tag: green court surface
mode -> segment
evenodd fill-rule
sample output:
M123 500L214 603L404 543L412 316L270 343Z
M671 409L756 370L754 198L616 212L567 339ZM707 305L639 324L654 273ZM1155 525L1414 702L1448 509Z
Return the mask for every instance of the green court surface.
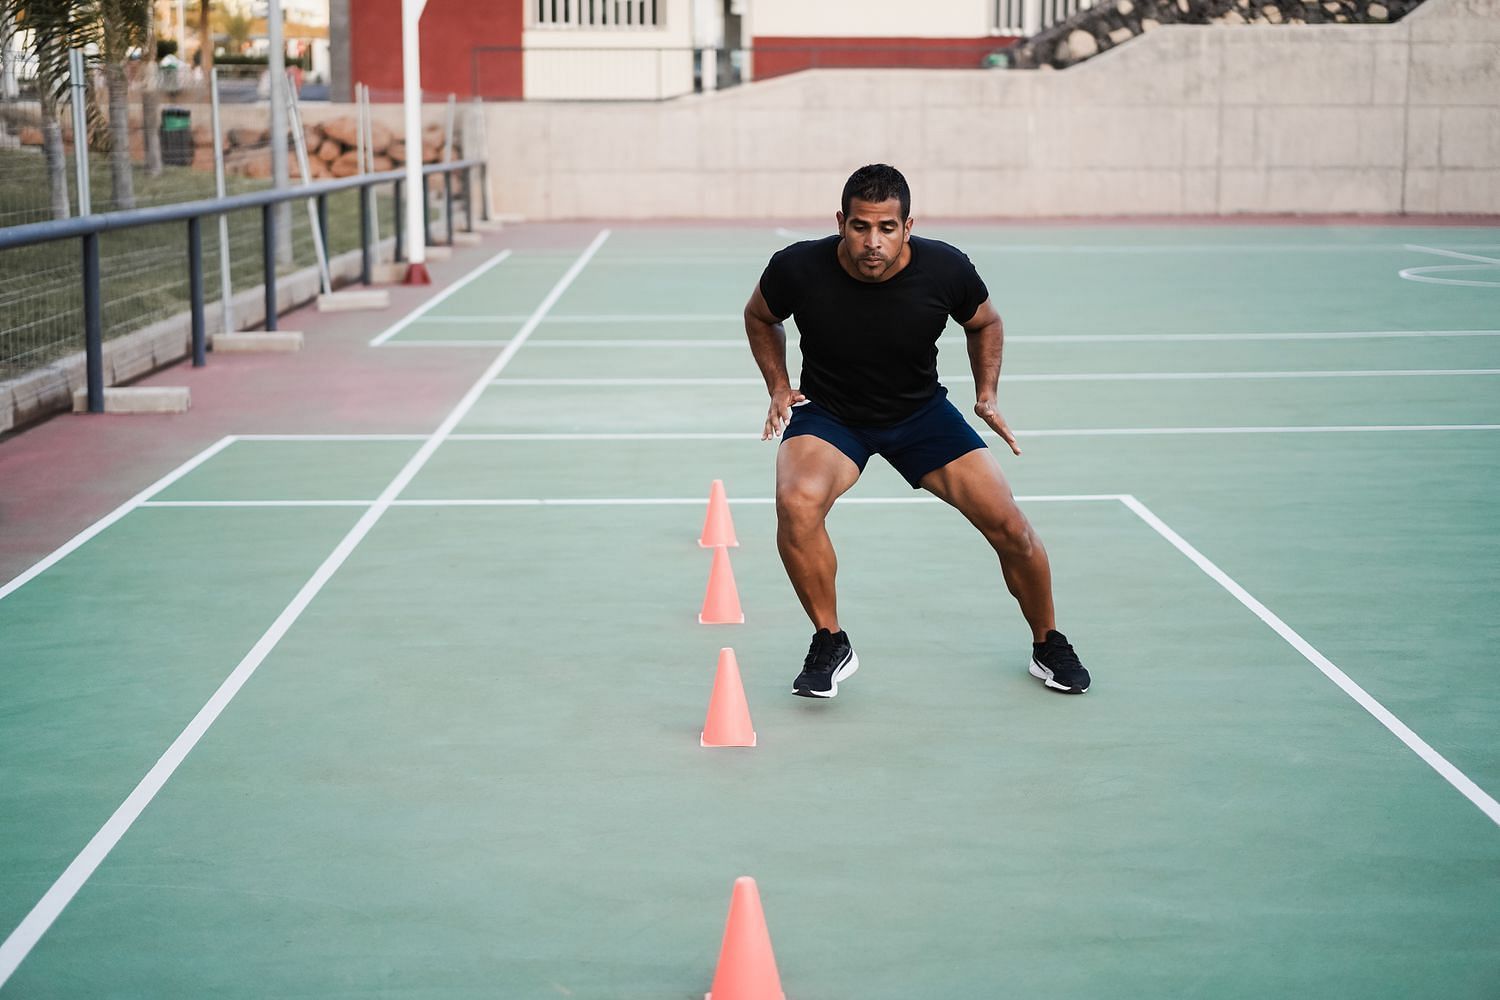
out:
M734 877L756 877L788 998L1494 997L1500 978L1500 744L1500 615L1500 230L1453 227L933 227L971 253L1008 325L1000 402L1025 451L1001 463L1051 553L1061 623L1095 676L1085 697L1051 695L1027 674L1028 636L988 548L959 515L909 487L878 459L829 520L840 555L840 611L862 665L831 703L790 696L810 631L774 551L773 444L758 440L766 399L737 317L767 255L799 233L752 226L618 227L566 251L514 251L435 304L372 336L371 350L490 351L496 362L440 428L382 436L239 437L225 442L60 558L0 589L0 996L698 998L709 988ZM696 542L711 480L725 480L741 545L731 553L746 625L697 624L710 557ZM705 750L698 741L720 646L735 648L760 743L755 749ZM943 341L940 370L961 410L973 403L960 331Z

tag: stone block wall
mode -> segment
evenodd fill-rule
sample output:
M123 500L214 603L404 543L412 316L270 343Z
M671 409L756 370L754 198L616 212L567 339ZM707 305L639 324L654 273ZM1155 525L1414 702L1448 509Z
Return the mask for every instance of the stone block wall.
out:
M832 216L844 177L862 162L892 161L913 180L919 213L931 216L1032 216L1263 213L1500 213L1500 0L1429 0L1397 25L1163 26L1067 71L821 70L675 101L602 105L525 102L489 106L488 151L497 209L531 218L800 218Z

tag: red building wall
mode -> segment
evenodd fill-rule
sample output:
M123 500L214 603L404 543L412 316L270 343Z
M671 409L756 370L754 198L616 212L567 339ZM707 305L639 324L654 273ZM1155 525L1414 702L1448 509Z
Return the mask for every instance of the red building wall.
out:
M984 57L1016 40L1012 37L988 36L976 38L756 36L753 41L755 79L766 79L811 68L889 68L893 67L928 68L974 68L982 65Z
M420 25L423 91L431 99L440 99L453 92L461 99L478 96L494 99L520 99L523 83L520 53L524 17L523 0L428 0ZM400 0L352 0L349 11L350 74L353 81L368 84L376 101L400 101L402 83ZM483 51L495 47L511 50L504 52Z

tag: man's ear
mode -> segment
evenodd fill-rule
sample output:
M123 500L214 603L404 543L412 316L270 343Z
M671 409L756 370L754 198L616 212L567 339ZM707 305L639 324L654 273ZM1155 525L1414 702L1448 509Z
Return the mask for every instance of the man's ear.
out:
M835 212L836 224L839 231L842 231L845 220L843 212L840 210Z

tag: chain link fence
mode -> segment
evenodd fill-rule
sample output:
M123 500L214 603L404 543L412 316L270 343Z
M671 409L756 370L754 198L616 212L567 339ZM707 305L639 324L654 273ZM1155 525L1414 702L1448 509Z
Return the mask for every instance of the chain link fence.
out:
M142 74L131 74L123 128L96 110L84 142L90 210L97 213L214 198L217 194L210 88L184 74L173 89L148 86ZM0 382L82 350L82 257L76 239L0 252ZM81 212L73 109L68 99L49 111L18 73L23 85L0 90L0 227L62 219ZM104 337L116 337L186 311L189 303L185 225L163 225L100 235ZM263 67L221 67L219 90L226 194L264 190L274 184L268 79ZM314 179L362 174L356 107L312 102L301 106L309 175ZM443 108L444 95L425 95L422 160L457 159L477 125L469 107ZM240 212L227 216L232 295L258 286L263 278L260 213ZM301 204L280 208L278 274L314 267L317 262L309 213ZM362 158L376 170L391 170L406 160L399 107L376 105L371 116L372 154ZM359 247L359 199L351 190L328 197L329 255ZM218 327L220 228L211 220L202 230L210 329ZM393 234L393 191L378 188L375 215L381 236ZM107 88L96 66L87 73L95 107L109 111ZM287 178L293 186L302 180L293 138L287 138ZM440 185L435 185L430 211L441 210Z

